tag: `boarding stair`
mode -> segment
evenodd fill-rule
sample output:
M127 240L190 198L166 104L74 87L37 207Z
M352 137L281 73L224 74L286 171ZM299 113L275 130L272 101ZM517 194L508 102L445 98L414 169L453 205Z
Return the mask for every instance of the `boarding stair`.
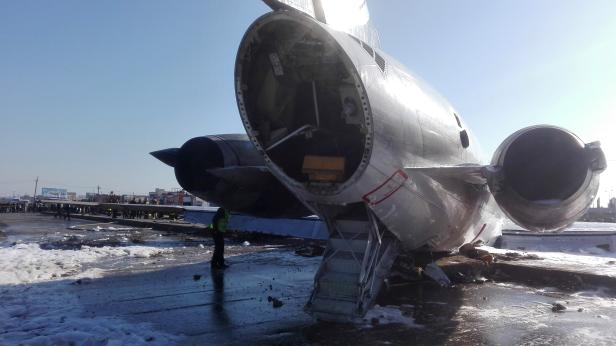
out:
M322 262L315 276L314 289L306 308L313 316L319 320L342 322L348 322L363 317L372 304L398 253L399 243L397 239L391 235L372 213L368 210L367 220L325 218L330 235Z

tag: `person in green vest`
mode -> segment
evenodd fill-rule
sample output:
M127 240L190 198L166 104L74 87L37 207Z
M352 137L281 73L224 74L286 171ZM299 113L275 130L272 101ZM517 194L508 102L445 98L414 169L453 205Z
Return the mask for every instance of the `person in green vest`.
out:
M227 229L228 224L230 215L222 206L217 211L213 218L212 223L212 234L214 242L214 253L211 262L211 267L214 269L223 269L229 266L225 264L224 257L224 235Z

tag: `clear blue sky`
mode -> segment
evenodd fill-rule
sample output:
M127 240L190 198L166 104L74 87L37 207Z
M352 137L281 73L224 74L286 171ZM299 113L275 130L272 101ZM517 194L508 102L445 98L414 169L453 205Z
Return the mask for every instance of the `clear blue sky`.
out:
M248 24L269 9L260 0L190 1L39 1L5 0L0 2L0 195L32 192L34 179L38 174L44 187L64 187L82 194L100 185L105 193L144 193L154 189L178 187L172 170L147 154L152 150L178 146L191 137L208 134L243 132L233 94L233 67L237 46ZM368 0L373 22L380 32L382 49L398 59L452 102L482 143L486 158L508 134L530 124L547 123L568 127L587 141L600 139L610 160L616 158L616 0L575 1L543 0L455 1ZM616 197L615 175L608 171L601 190Z

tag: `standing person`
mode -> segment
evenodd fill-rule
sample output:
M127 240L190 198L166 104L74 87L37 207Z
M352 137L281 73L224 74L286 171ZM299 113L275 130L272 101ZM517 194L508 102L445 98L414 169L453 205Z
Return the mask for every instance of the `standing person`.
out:
M221 206L217 211L213 218L212 223L212 234L214 242L214 253L211 261L211 265L213 269L223 269L229 266L224 263L224 234L227 228L229 220L229 213Z
M69 204L65 204L64 207L64 212L65 210L64 217L65 221L67 218L69 222L70 220L70 206Z

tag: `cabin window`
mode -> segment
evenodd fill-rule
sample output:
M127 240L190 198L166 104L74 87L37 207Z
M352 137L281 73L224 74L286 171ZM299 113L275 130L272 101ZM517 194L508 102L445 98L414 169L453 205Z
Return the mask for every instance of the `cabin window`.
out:
M463 147L464 148L468 148L470 144L469 138L468 134L466 130L462 130L461 132L460 130L460 140Z
M375 60L380 69L384 72L385 72L385 61L383 57L379 54L376 51L375 54Z
M369 45L362 41L362 46L364 49L370 56L374 57L374 51Z

